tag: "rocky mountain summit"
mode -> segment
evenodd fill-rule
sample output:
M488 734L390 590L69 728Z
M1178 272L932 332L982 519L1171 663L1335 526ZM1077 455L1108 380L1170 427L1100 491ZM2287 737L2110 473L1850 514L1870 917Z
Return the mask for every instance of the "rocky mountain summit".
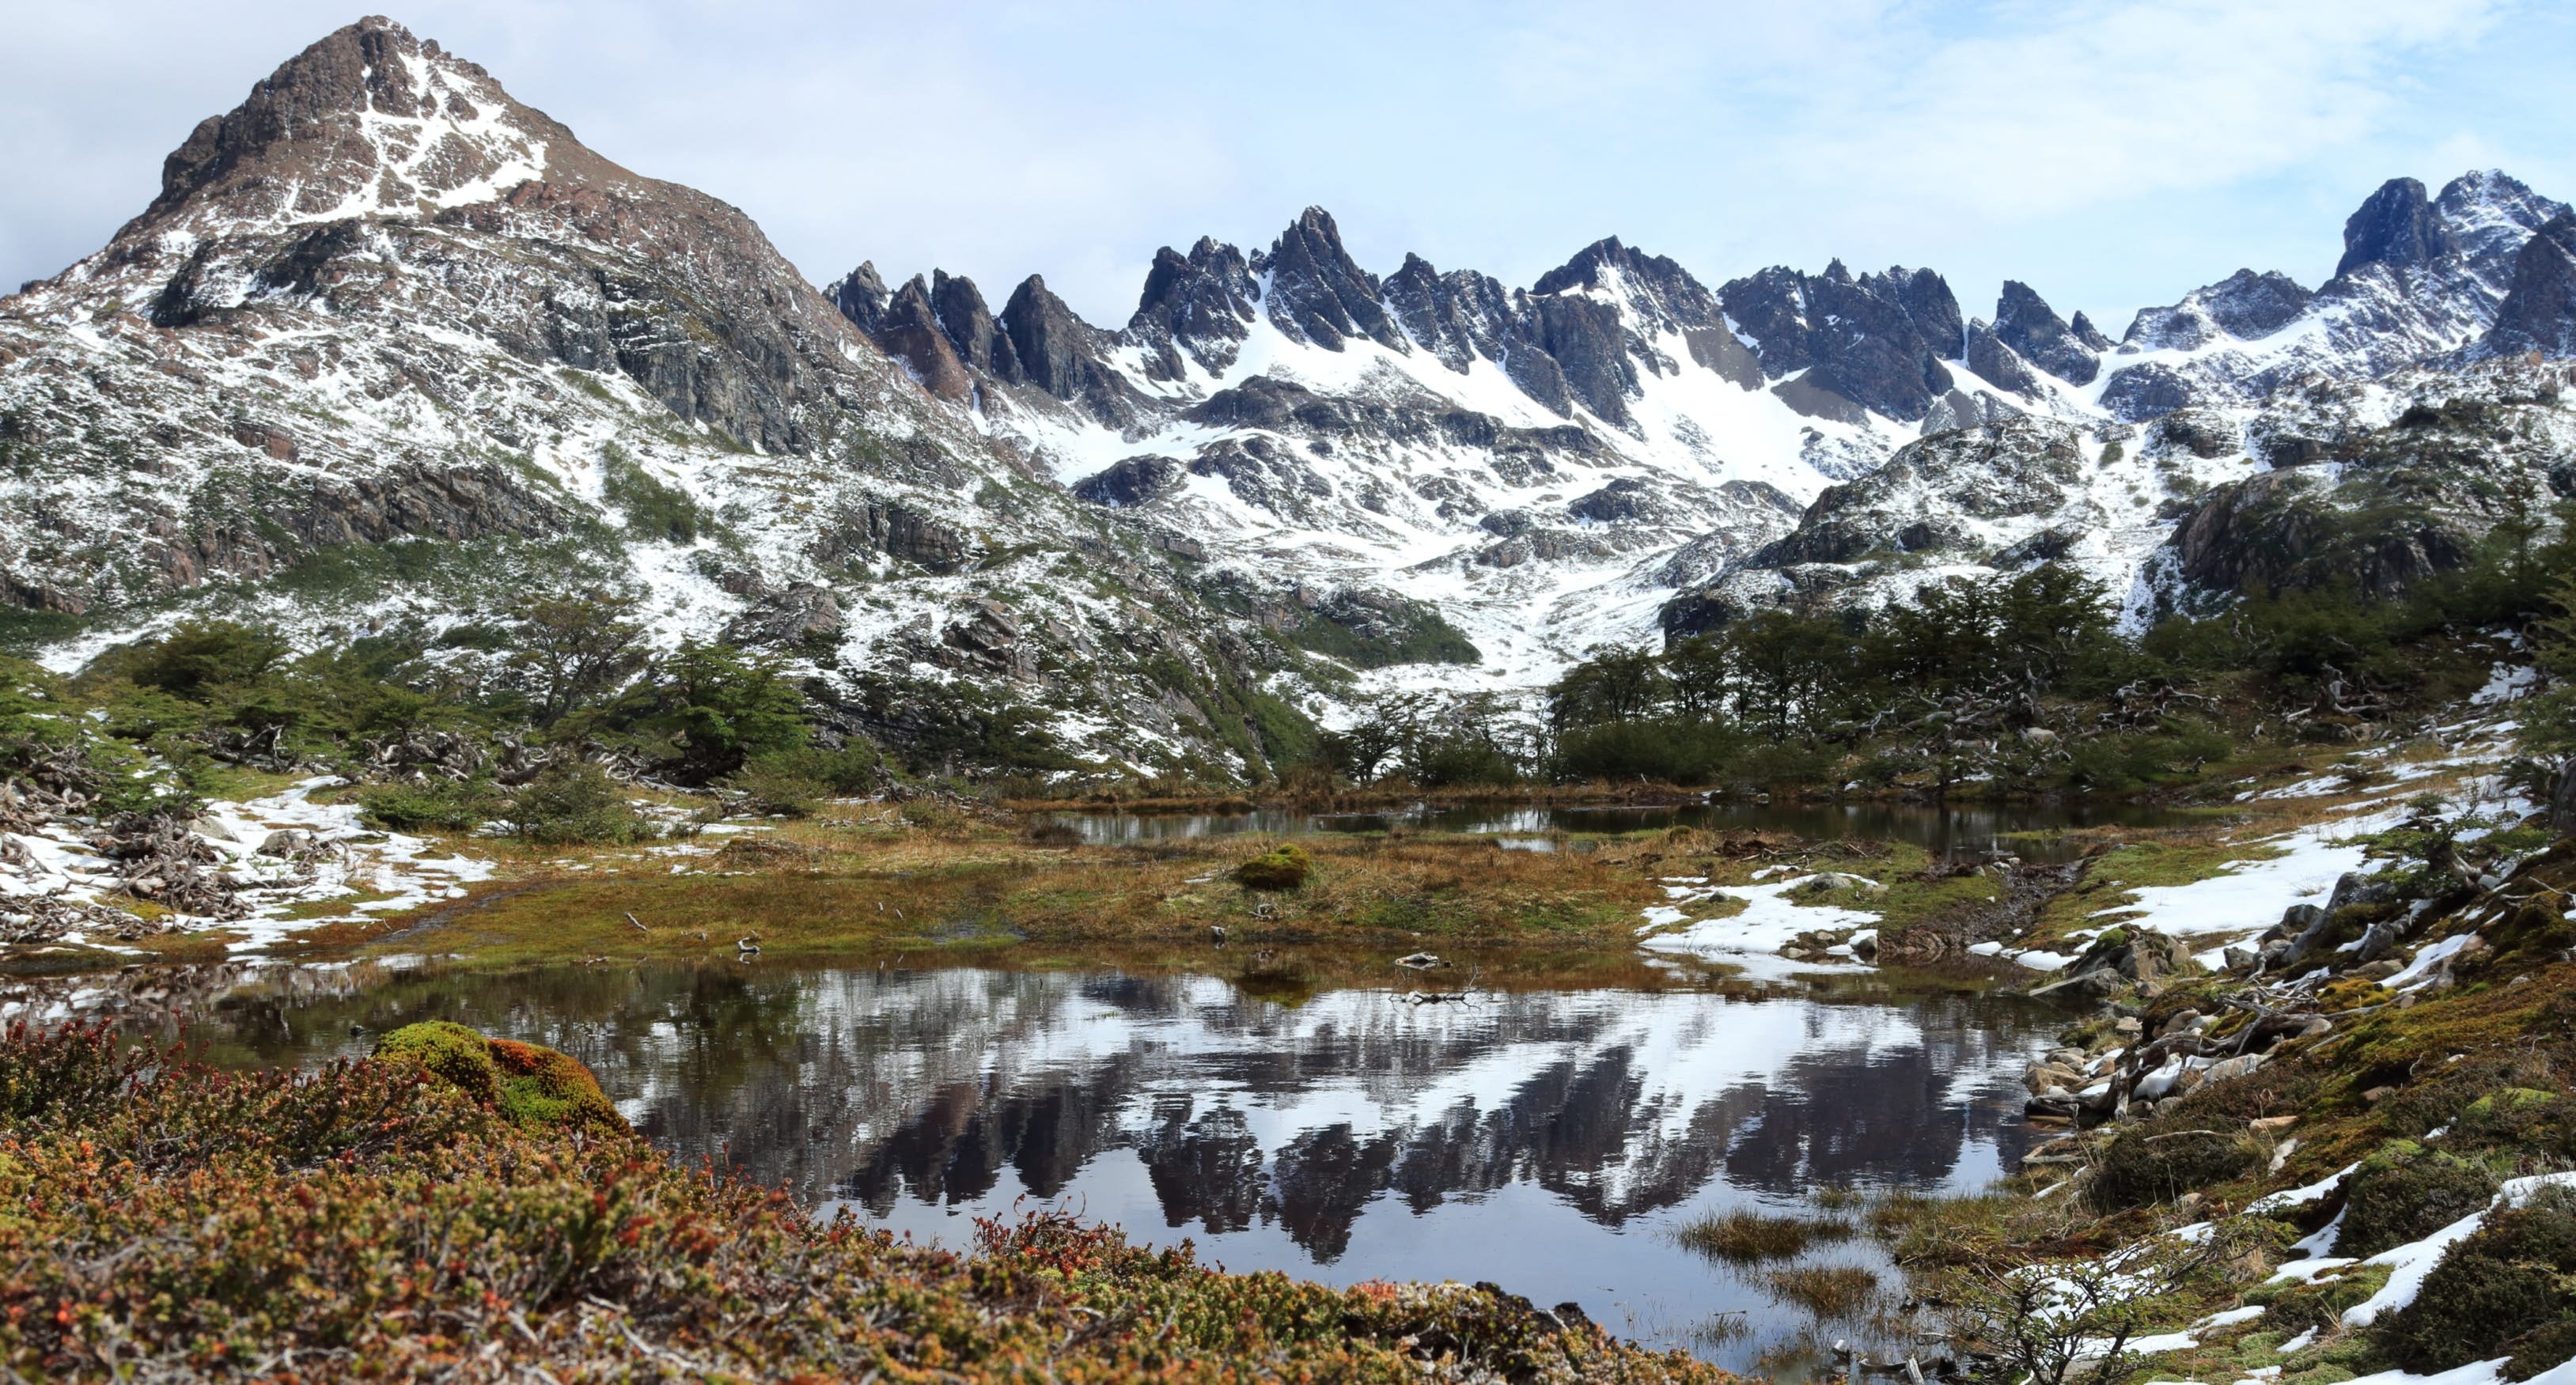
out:
M476 68L382 18L341 29L286 63L232 113L203 122L165 164L163 193L100 252L0 303L0 588L63 663L192 611L229 611L324 641L407 623L471 650L476 626L528 590L645 592L658 636L790 644L813 671L808 692L856 717L917 714L920 698L856 700L870 674L925 684L989 676L1098 729L1085 749L1141 762L1258 763L1236 691L1263 663L1188 586L1174 560L1040 477L899 367L801 277L737 208L611 164ZM1145 668L1153 660L1213 671L1189 682Z
M312 639L408 621L471 645L476 622L531 587L647 591L661 639L724 639L779 650L858 726L919 704L887 687L987 688L1034 707L1080 753L1140 765L1258 772L1272 703L1314 716L1372 686L1528 689L1593 645L1701 630L1764 604L1872 602L1936 578L2072 562L2102 580L2139 618L2253 587L2335 580L2394 590L2454 563L2495 523L2576 493L2563 358L2576 351L2576 216L2501 172L2383 185L2351 215L2335 277L2315 288L2250 268L2136 315L2118 341L2015 280L1978 316L1933 269L1766 268L1712 285L1674 261L1607 237L1522 288L1411 255L1383 276L1356 263L1330 214L1313 207L1251 251L1210 238L1156 254L1125 324L1089 324L1033 273L999 297L939 269L890 284L867 262L817 292L737 208L612 164L479 68L380 18L325 37L192 133L165 163L162 193L98 253L0 303L0 597L58 663L198 610L250 611Z

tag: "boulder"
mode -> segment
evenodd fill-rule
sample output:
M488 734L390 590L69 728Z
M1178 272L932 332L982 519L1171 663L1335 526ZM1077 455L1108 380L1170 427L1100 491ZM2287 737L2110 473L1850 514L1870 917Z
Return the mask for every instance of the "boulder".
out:
M843 615L832 592L816 584L799 582L761 597L723 629L722 641L740 647L790 647L812 643L836 643L843 629Z

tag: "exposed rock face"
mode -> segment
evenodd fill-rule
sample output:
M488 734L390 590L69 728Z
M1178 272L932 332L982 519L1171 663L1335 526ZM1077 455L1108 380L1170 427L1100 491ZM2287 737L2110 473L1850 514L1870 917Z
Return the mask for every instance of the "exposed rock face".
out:
M2031 395L2040 388L2038 379L2028 364L1980 318L1972 321L1967 327L1965 364L1973 374L2000 388L2016 394Z
M930 299L939 329L965 365L1010 383L1019 383L1023 378L1021 363L1012 338L1004 333L971 279L933 271Z
M2338 279L2369 263L2405 266L2422 264L2457 252L2459 247L2421 182L2409 177L2389 180L2355 211L2344 227L2345 250L2335 272Z
M1119 508L1138 508L1184 488L1188 471L1184 464L1172 458L1154 455L1142 455L1122 460L1074 485L1074 494L1090 503Z
M2050 514L2066 502L2069 488L2080 479L2079 439L2070 428L2033 421L2015 421L1940 434L1902 448L1876 474L1827 489L1809 506L1796 531L1762 549L1749 561L1756 566L1851 562L1878 551L1917 553L1974 550L1975 522Z
M928 284L917 275L893 295L873 335L887 354L905 363L924 388L940 399L957 402L970 398L975 385L966 363L942 326Z
M873 334L882 323L891 296L871 261L862 263L858 267L828 287L825 292L839 311L863 331Z
M2537 231L2519 252L2510 289L2497 311L2495 323L2483 345L2489 355L2536 351L2548 356L2576 355L2576 215L2562 212Z
M836 643L845 625L838 601L830 591L816 584L798 582L781 591L767 594L725 627L722 637L726 643L749 647L795 647L818 641Z
M2189 375L2158 362L2122 368L2113 373L2100 396L2101 405L2116 418L2136 422L2150 420L2170 412L2189 407L2200 398L2200 390Z
M2017 281L2005 281L1999 300L1993 330L1994 337L2029 363L2077 386L2091 383L2099 372L2099 353L2108 346L2078 313L2081 330L2069 326L2033 289Z
M1251 273L1271 276L1271 292L1265 307L1271 322L1292 338L1335 350L1352 337L1366 337L1389 347L1402 346L1402 337L1382 305L1379 283L1349 257L1330 214L1311 206L1282 235L1267 254L1253 258Z
M1037 275L1031 275L1015 290L1003 313L1002 328L1015 352L1026 382L1054 397L1081 405L1094 419L1109 427L1125 427L1135 419L1140 395L1103 359L1110 342L1108 336L1083 322Z
M952 572L964 562L969 552L968 540L951 526L898 502L871 502L840 512L836 524L819 539L817 557L828 563L843 561L855 552L874 551L917 564L933 572Z
M1855 277L1837 260L1821 275L1810 276L1778 268L1727 283L1718 293L1724 309L1751 339L1765 374L1774 378L1806 370L1808 386L1836 394L1892 418L1917 421L1953 382L1942 362L1957 358L1964 344L1964 325L1948 284L1932 271L1898 269Z
M2241 269L2227 279L2195 291L2173 306L2140 310L2123 340L2146 350L2192 350L2217 339L2220 334L2249 339L2266 336L2293 321L2314 295L2284 274Z
M1016 679L1032 678L1037 671L1036 652L1023 642L1023 628L1007 609L992 601L980 599L970 604L963 617L947 625L941 632L941 660L957 667L971 668Z
M1184 353L1212 375L1230 367L1244 337L1260 291L1240 250L1202 236L1186 258L1168 247L1158 251L1128 331L1155 351L1152 379L1182 380Z

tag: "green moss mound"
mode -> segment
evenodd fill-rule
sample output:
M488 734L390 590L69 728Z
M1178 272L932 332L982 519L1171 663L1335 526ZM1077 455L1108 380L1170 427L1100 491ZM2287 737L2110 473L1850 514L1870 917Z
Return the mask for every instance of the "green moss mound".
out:
M379 1060L412 1064L438 1076L520 1128L532 1130L588 1130L605 1134L626 1134L629 1129L591 1073L581 1062L551 1048L505 1039L488 1040L468 1027L444 1021L427 1021L391 1031L380 1040L374 1054Z
M429 1021L405 1026L381 1036L373 1055L381 1061L409 1063L448 1081L475 1101L488 1105L498 1096L501 1075L483 1037L468 1027L444 1021Z
M2489 1205L2500 1181L2481 1164L2404 1140L2393 1141L2363 1161L2350 1181L2344 1224L2334 1253L2362 1259L2421 1238Z
M526 1128L580 1128L615 1134L629 1133L629 1128L585 1065L558 1050L511 1040L489 1040L489 1052L502 1077L495 1107L512 1122Z
M2566 1343L2563 1325L2576 1311L2576 1192L2549 1188L2524 1207L2497 1211L2478 1232L2453 1246L2424 1280L2412 1304L2380 1319L2374 1331L2387 1355L2412 1373L2427 1374L2501 1356L2541 1355Z
M1312 871L1311 859L1303 849L1293 844L1286 844L1238 865L1232 877L1247 889L1278 891L1294 890L1302 886Z

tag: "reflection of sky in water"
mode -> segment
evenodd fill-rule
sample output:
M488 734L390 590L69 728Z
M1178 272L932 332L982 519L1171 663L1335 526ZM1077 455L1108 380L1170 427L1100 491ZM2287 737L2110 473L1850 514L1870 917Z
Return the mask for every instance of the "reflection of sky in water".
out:
M1791 1320L1751 1286L1680 1249L1670 1233L1699 1212L1751 1204L1788 1208L1818 1183L1967 1190L1997 1177L2021 1149L2019 1069L2048 1026L2011 1004L1946 996L1884 1005L1613 990L1492 994L1471 1005L1404 1006L1382 991L1327 992L1293 1009L1249 998L1218 978L958 969L912 972L709 967L433 975L267 983L217 1003L231 1043L271 1062L364 1050L367 1031L434 1016L565 1048L586 1060L637 1125L676 1155L724 1154L748 1176L921 1238L963 1243L974 1216L1006 1212L1020 1199L1064 1205L1160 1244L1191 1237L1208 1261L1354 1282L1366 1278L1490 1280L1547 1304L1574 1298L1607 1325L1675 1344L1712 1313L1733 1308L1785 1329ZM1739 1366L1775 1331L1715 1353ZM1823 1257L1884 1265L1874 1250L1851 1244Z
M1370 832L1401 825L1435 831L1496 835L1557 831L1606 833L1683 826L1787 832L1809 838L1899 840L1942 850L1987 848L2006 833L2043 832L2102 825L2155 826L2176 816L2134 806L2045 804L1942 806L1872 803L1840 804L1780 804L1715 802L1670 806L1496 806L1318 814L1274 807L1230 814L1150 813L1063 813L1054 815L1096 845L1247 833ZM2053 858L2059 854L2044 840L2023 839L2014 844L2021 854Z

